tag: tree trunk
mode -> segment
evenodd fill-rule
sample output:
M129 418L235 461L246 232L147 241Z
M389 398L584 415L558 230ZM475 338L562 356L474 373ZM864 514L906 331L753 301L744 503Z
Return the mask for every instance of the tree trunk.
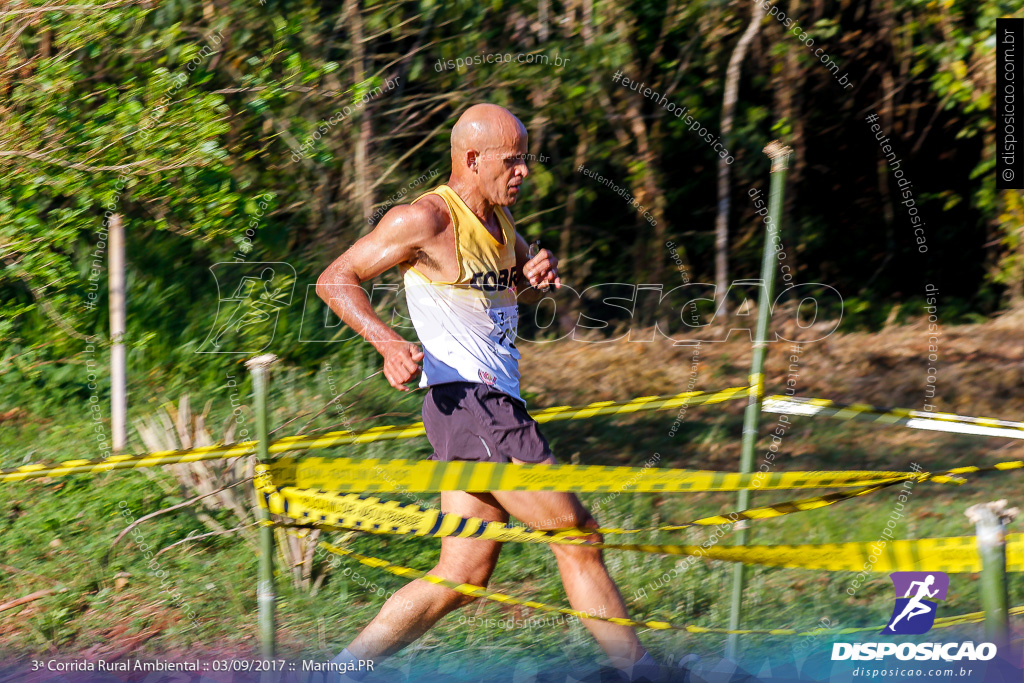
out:
M567 198L565 215L561 228L559 251L557 257L569 267L562 270L564 274L569 274L570 278L566 283L577 292L581 291L582 271L582 263L572 261L573 247L573 232L575 228L575 212L577 204L577 195L579 191L578 176L574 171ZM574 329L579 316L580 302L576 297L568 297L569 305L558 313L559 327L562 335L567 334ZM589 127L580 131L573 162L573 170L584 163L590 142L593 138L592 131Z
M725 297L729 285L728 262L728 228L730 205L730 167L724 158L718 161L718 211L716 219L716 256L715 260L716 280L716 300L720 314L724 316L727 312ZM758 5L754 5L751 10L752 18L733 51L727 68L722 111L721 138L726 147L733 148L731 135L734 113L738 96L738 90L742 64L750 44L758 31L763 15Z
M584 45L589 47L593 42L593 19L594 13L593 0L582 0L582 14L581 29Z
M664 214L664 196L660 190L656 172L658 165L658 155L651 141L647 125L643 118L640 108L639 98L633 98L628 102L627 115L629 125L637 146L637 157L640 161L643 169L639 191L634 190L636 201L649 212L656 224L652 227L642 213L637 212L637 223L643 233L653 233L653 240L637 239L637 274L647 267L650 279L645 282L662 283L665 263L664 245L667 228L667 221ZM653 244L653 250L647 247Z
M371 111L373 104L372 99L358 112L359 124L359 132L355 145L354 161L355 171L355 192L360 215L358 216L361 234L367 232L372 227L365 223L365 218L372 214L373 204L372 188L369 179L371 174L369 149L372 136L372 118ZM362 83L367 79L365 62L366 51L363 39L363 29L360 3L356 0L347 0L343 11L349 18L351 48L353 56L353 78L355 83Z
M120 214L114 213L109 221L108 242L109 249L108 258L109 316L111 347L110 365L111 381L111 430L112 452L117 454L125 452L127 438L126 420L127 406L126 361L124 338L126 327L125 274L125 248L123 224Z
M802 94L806 80L805 73L800 64L801 53L806 48L798 41L787 41L788 45L784 59L784 66L777 81L777 94L778 110L790 128L788 144L793 150L787 174L787 187L783 208L783 224L787 226L788 237L784 238L786 261L792 275L796 276L799 266L799 257L796 251L796 246L801 243L800 228L799 224L787 218L793 214L793 209L797 206L806 156L806 139L802 106ZM801 17L801 0L792 0L790 10L793 17Z

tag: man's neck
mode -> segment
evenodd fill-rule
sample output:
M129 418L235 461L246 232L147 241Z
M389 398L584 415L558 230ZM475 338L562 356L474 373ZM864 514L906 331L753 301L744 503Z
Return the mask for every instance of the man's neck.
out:
M490 203L480 194L471 188L469 184L453 177L449 180L448 185L463 201L466 205L477 217L484 226L491 224L494 219L494 215L495 205Z

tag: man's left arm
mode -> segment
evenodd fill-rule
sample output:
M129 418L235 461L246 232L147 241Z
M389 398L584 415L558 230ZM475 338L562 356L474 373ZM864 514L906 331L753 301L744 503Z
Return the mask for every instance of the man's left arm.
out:
M536 303L545 297L551 288L558 289L561 284L557 269L558 259L548 250L542 249L531 259L529 255L529 247L525 239L517 231L515 248L517 267L519 274L516 284L518 302L529 304Z

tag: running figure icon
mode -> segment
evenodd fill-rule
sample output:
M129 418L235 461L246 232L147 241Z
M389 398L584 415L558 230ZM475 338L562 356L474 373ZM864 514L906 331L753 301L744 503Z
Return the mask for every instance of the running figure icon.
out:
M903 597L910 598L903 610L888 626L889 630L894 630L895 624L905 617L909 620L916 616L930 613L934 611L934 604L926 604L922 602L923 598L931 598L936 596L939 592L938 588L931 591L928 589L934 584L935 579L934 575L929 574L924 581L916 581L911 583L906 593ZM910 595L916 585L918 587L916 595L912 597Z

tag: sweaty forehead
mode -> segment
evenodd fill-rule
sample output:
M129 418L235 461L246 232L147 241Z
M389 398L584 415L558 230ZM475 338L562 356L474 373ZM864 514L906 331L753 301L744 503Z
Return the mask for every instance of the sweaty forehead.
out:
M479 150L482 155L497 158L511 158L525 154L528 148L528 141L526 135L521 135L504 144L491 144L481 147Z
M525 127L511 112L499 106L486 104L473 106L465 112L453 128L451 138L453 149L466 149L487 150L493 152L506 151L514 153L526 144L527 134Z

